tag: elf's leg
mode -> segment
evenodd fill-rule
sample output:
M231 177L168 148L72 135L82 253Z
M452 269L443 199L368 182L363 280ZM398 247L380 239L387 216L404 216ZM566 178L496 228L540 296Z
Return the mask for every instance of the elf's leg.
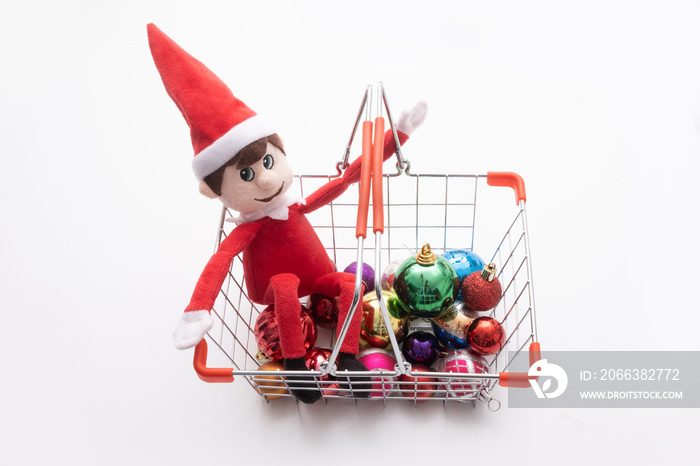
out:
M304 346L304 339L301 321L300 322L301 308L298 295L299 278L292 274L279 274L271 278L265 296L265 301L273 303L280 337L280 344L285 370L294 371L307 371L305 360L306 350ZM288 381L291 391L299 400L305 403L313 403L321 397L321 393L314 381L313 376L289 376Z
M314 284L314 291L327 296L338 297L339 314L336 334L340 335L344 323L348 316L354 295L355 283L355 275L342 272L337 272L320 277ZM366 367L355 358L359 350L359 344L362 316L362 304L359 302L351 321L344 339L341 345L337 361L337 371L367 371ZM365 397L369 396L371 386L367 383L371 380L367 377L352 377L352 387L356 396Z

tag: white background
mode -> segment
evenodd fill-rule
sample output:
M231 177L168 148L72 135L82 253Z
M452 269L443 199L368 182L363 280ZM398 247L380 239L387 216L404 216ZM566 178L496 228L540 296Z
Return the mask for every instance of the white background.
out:
M4 464L272 464L448 463L481 460L554 463L557 455L568 464L604 463L683 464L696 443L698 410L489 410L457 406L362 403L356 408L341 402L300 407L289 401L266 405L242 379L228 386L200 383L191 368L191 353L174 350L170 334L212 249L219 205L198 195L190 167L192 152L186 124L164 90L147 48L146 23L153 21L192 54L203 61L255 110L277 121L296 173L328 173L342 153L365 85L383 80L395 114L424 98L430 104L429 118L406 147L406 155L419 171L469 173L502 170L517 171L526 180L540 341L549 350L697 350L700 220L700 5L682 1L490 2L122 2L73 1L7 4L0 19L0 279L2 376L0 462Z

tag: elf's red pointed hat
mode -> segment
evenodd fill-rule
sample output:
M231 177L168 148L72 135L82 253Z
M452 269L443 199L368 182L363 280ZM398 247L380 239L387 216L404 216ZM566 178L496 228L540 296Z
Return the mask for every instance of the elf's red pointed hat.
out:
M210 70L178 45L152 23L147 26L150 49L155 63L168 93L180 110L189 126L195 155L192 167L199 182L221 167L247 145L276 132L262 118L233 95L232 91Z

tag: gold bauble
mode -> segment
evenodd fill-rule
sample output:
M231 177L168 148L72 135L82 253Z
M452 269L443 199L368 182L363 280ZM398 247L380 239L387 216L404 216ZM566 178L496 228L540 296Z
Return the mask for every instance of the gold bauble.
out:
M376 292L373 291L364 295L362 303L362 320L360 340L360 347L363 349L370 347L385 348L390 347L391 342L388 330L382 314L378 298ZM396 306L400 306L396 298L395 294L389 291L383 290L382 297L389 312L389 316L391 325L391 331L395 335L397 342L401 342L406 335L408 322L407 317L399 317L396 315L401 313Z
M289 394L289 392L284 382L280 376L255 375L253 380L257 385L262 393L262 396L269 400L275 400ZM270 361L258 367L257 371L283 371L285 366L279 361Z

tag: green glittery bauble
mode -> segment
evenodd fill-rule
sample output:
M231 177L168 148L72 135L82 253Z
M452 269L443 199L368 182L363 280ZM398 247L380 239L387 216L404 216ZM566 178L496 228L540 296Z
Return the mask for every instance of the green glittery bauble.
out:
M394 291L399 301L408 311L411 316L418 317L434 317L454 304L459 291L459 278L454 268L447 259L436 255L430 250L430 246L426 244L418 255L407 260L397 269L394 282Z

